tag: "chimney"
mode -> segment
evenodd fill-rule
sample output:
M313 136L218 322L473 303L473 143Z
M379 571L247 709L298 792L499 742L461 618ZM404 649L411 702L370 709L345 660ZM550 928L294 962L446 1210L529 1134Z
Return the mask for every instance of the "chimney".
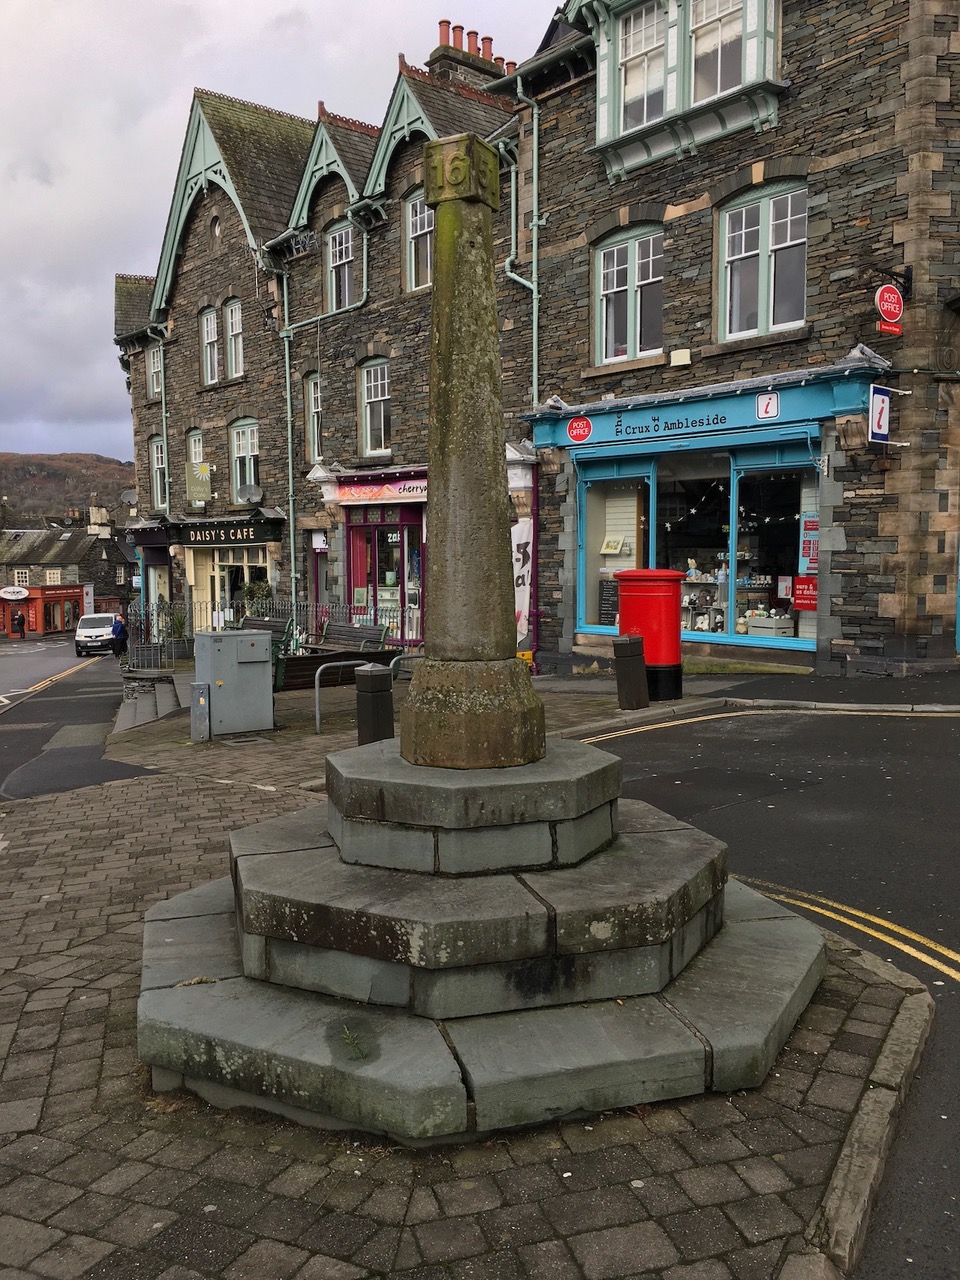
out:
M509 61L505 63L505 68L507 75L512 75L516 72L517 63L514 61Z
M498 55L494 60L497 66L503 71L505 67L505 61L504 57Z
M466 48L464 40L464 25L452 24L450 20L444 19L439 21L439 44L426 61L426 68L436 80L464 84L481 90L503 73L503 59L493 60L493 37L484 36L481 44L477 30L471 30L466 33Z

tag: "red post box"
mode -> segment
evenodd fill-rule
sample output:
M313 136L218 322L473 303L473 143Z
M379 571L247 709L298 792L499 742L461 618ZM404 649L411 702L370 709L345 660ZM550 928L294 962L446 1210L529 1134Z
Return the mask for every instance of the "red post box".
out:
M687 576L678 570L638 569L618 571L613 575L619 586L619 631L621 635L638 635L643 636L650 701L676 700L682 698L681 611L681 585Z

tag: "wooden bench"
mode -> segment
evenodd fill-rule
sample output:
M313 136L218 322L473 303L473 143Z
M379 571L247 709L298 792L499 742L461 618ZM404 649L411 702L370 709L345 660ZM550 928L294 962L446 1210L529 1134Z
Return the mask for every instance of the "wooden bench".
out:
M399 650L386 644L387 625L353 625L328 622L319 638L315 641L308 637L308 642L295 654L285 656L279 661L274 687L278 690L314 688L317 670L326 663L352 661L388 665ZM320 684L325 687L355 683L355 667L340 667L324 672Z
M318 640L311 641L308 637L307 650L311 652L338 652L342 650L357 650L363 652L369 649L383 650L388 629L387 625L355 625L340 623L327 622Z

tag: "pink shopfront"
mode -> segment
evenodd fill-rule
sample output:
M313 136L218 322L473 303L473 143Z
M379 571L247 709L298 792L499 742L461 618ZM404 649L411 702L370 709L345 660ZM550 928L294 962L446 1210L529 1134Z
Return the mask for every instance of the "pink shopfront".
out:
M348 473L338 476L338 500L344 512L347 559L347 596L352 618L388 625L390 636L407 644L417 644L423 637L423 587L427 486L426 471L409 469L375 476Z

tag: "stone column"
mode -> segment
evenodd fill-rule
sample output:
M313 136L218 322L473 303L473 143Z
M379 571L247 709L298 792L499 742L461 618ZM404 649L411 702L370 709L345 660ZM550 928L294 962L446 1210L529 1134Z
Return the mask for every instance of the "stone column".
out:
M416 664L410 692L401 713L400 753L411 764L464 769L505 767L531 763L545 755L543 709L525 664L516 658L516 636L492 238L491 212L499 207L499 165L496 151L472 134L427 143L425 151L425 199L435 210L429 435L429 497L427 510L425 658Z

